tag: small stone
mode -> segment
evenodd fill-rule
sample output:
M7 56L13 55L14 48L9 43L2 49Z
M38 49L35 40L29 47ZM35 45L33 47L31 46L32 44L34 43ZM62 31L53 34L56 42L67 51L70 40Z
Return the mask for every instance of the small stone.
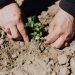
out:
M20 46L23 47L24 46L24 42L20 42Z
M65 54L60 55L58 57L58 61L60 65L66 65L64 64L68 63L69 60Z
M39 48L42 53L45 49L45 46L41 44L40 44Z
M17 56L18 55L14 54L13 53L12 58L16 58Z
M5 32L3 30L1 33L1 39L4 39L5 35Z
M65 44L65 47L69 46L68 45L67 41Z

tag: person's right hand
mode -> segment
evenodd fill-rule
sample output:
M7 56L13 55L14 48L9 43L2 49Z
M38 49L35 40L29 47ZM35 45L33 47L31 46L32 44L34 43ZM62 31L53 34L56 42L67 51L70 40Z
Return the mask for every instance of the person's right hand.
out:
M7 34L8 38L13 39L18 39L22 36L24 40L25 44L28 44L29 41L28 36L26 32L25 27L22 21L21 14L21 12L17 4L16 3L12 3L8 5L3 7L4 8L0 9L0 26Z
M59 11L54 18L51 23L49 27L49 31L48 29L49 33L48 36L45 37L45 42L46 44L50 44L55 47L57 48L61 48L64 44L64 43L69 41L74 35L75 26L74 23L74 17L65 11L61 9Z

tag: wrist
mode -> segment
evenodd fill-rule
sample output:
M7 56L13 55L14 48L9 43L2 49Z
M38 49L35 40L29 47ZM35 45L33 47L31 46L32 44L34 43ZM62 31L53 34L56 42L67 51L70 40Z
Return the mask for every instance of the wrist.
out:
M61 0L59 4L60 8L61 8L65 11L73 16L75 16L75 1L74 0L70 1L72 0Z
M64 13L61 14L66 14L64 15L69 17L67 18L74 19L74 16L62 9L59 10Z

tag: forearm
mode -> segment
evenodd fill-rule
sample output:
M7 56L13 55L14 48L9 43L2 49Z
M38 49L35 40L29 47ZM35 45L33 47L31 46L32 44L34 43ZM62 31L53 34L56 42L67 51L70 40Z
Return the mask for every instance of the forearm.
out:
M67 12L72 15L75 16L75 0L61 0L59 4L60 7Z

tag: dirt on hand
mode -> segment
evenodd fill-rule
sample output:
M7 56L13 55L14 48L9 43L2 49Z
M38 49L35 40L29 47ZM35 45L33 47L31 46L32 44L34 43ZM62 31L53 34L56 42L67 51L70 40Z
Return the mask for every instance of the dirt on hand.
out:
M17 5L21 6L24 0L14 0L19 4Z
M19 41L15 42L11 40L9 41L8 37L7 39L5 32L4 34L4 31L0 30L0 75L75 75L75 42L74 40L71 42L69 47L65 47L65 48L61 50L54 48L49 45L45 45L44 43L41 43L35 42L33 39L30 43L28 47L25 47L24 42ZM54 16L57 12L59 10L58 3L54 3L56 4L51 6L48 8L48 11L43 11L39 17L40 22L45 25L45 24L49 24Z

